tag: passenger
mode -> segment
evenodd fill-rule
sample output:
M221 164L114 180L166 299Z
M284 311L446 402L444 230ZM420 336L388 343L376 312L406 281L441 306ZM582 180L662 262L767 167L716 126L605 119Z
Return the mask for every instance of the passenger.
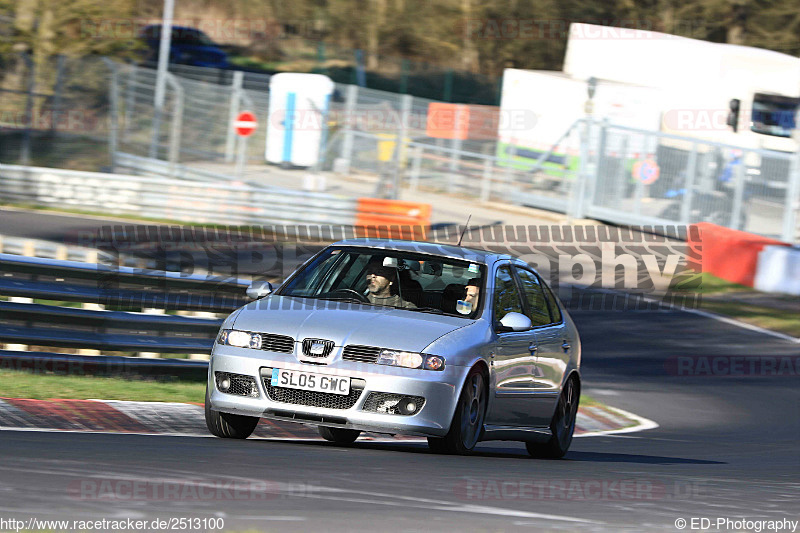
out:
M471 310L473 311L477 308L479 303L480 287L480 278L471 278L467 283L465 290L465 294L464 301L471 304Z
M392 295L392 287L397 279L397 273L395 269L390 267L386 267L381 264L370 264L367 270L366 278L368 285L368 291L367 298L370 303L377 305L412 309L416 308L416 305L400 298L397 294Z

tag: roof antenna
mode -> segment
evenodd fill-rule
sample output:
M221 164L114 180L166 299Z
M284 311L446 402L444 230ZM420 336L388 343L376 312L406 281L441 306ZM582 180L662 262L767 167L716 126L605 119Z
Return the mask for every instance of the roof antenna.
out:
M471 219L471 214L470 214L466 223L463 230L462 230L457 246L460 246L463 239L463 237L468 227L469 222Z

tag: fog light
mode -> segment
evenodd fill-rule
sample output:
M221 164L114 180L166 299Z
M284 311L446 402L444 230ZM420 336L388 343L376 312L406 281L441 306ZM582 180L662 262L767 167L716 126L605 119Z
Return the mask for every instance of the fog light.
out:
M218 389L223 392L229 391L231 383L230 377L226 376L218 380Z
M417 404L415 400L407 398L403 398L397 405L399 412L404 415L410 415L416 412L417 408Z

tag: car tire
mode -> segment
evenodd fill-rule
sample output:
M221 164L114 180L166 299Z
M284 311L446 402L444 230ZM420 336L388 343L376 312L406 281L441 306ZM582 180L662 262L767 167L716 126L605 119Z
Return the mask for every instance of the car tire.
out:
M477 368L472 368L468 374L461 392L449 430L446 436L441 438L433 437L428 437L429 448L436 453L461 454L466 454L472 451L482 435L488 397L486 376Z
M567 452L572 442L580 397L580 386L576 378L570 377L566 382L558 401L550 426L552 435L546 443L536 443L530 442L526 443L527 450L531 456L539 458L554 459L562 458Z
M207 386L205 401L205 419L208 430L214 435L222 438L245 439L251 435L260 420L258 417L253 417L220 412L211 409L210 396Z
M318 431L321 437L326 440L340 444L351 444L358 438L362 431L343 428L336 428L324 426L318 426Z

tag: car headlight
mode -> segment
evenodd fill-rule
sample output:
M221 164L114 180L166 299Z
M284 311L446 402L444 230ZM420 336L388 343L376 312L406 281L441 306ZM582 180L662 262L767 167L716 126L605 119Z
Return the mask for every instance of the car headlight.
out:
M237 330L222 330L217 339L218 344L244 348L261 349L262 342L262 338L260 334Z
M386 349L382 349L375 363L384 365L397 366L414 369L421 368L439 371L444 370L445 364L445 360L442 356Z

